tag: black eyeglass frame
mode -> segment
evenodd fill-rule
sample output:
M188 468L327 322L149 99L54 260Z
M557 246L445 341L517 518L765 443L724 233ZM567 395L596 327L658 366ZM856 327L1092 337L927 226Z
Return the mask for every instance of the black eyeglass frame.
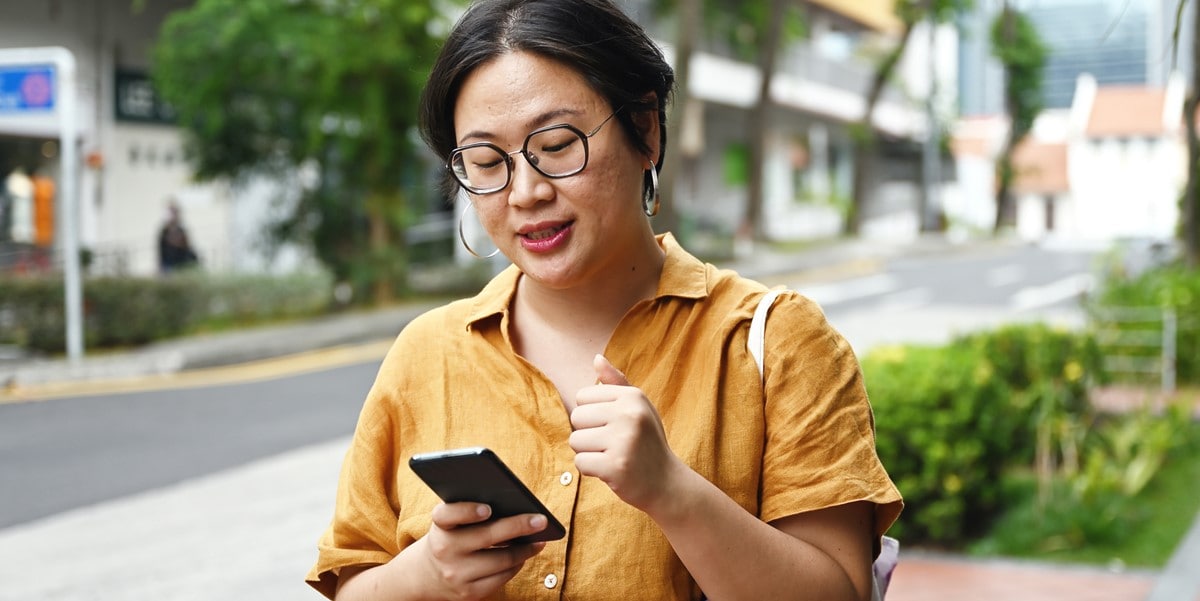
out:
M445 166L459 185L472 194L481 195L496 193L508 187L511 183L515 167L514 156L518 154L524 156L528 164L542 176L553 179L560 179L576 175L585 169L590 159L589 139L597 134L623 107L615 110L591 131L587 133L567 123L555 124L536 129L526 136L521 148L510 152L491 142L479 142L453 148ZM529 154L528 147L530 140L538 134L565 128L578 136L583 145L583 161L579 168L564 174L552 174L544 172L537 164L537 160ZM470 186L460 178L454 167L455 158L465 151L483 147L491 148L504 158L506 165L506 179L502 185L486 188L478 188Z

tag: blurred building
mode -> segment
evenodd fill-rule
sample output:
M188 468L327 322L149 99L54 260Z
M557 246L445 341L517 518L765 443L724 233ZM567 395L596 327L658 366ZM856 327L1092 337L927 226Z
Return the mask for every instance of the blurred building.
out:
M1191 73L1192 2L1186 2L1183 23L1175 40L1179 0L1010 0L1011 4L1028 15L1049 51L1043 81L1046 107L1064 109L1072 105L1078 76L1090 74L1100 86L1131 85L1165 86L1172 72ZM969 11L958 17L962 43L959 49L959 110L963 116L992 115L1003 113L1003 73L990 48L989 27L1003 6L1002 0L977 0Z
M94 256L93 273L152 274L156 269L155 239L171 199L177 201L197 252L206 268L217 270L285 270L308 261L299 250L267 255L262 232L277 207L271 200L288 192L283 181L193 183L180 132L169 107L157 95L149 75L151 46L169 13L190 7L194 0L94 0L90 2L0 0L0 49L59 46L69 49L76 59L80 122L78 145L83 161L79 178L80 242ZM865 98L876 59L899 40L900 23L892 13L892 0L806 0L801 3L809 36L792 42L782 51L772 90L773 102L765 175L764 223L771 238L825 238L839 233L854 170L850 133L865 111ZM737 227L745 203L746 122L756 101L760 74L755 64L739 59L724 40L703 39L694 58L691 89L694 114L676 148L686 155L680 190L688 229L729 234ZM921 192L921 144L928 134L926 99L936 87L945 98L953 99L957 37L952 27L931 32L920 27L875 113L874 126L883 139L872 165L864 230L868 235L913 235L916 231L916 208ZM0 179L19 168L49 177L61 191L57 120L0 111ZM617 0L656 36L672 60L676 34L673 22L652 12L649 0ZM452 235L452 221L434 219L413 230L414 238Z
M1095 77L1085 74L1078 77L1070 108L1045 110L1038 118L1033 130L1015 149L1013 161L1017 173L1013 191L1017 201L1017 232L1022 238L1102 246L1126 237L1164 240L1173 238L1178 221L1178 200L1186 181L1186 144L1183 118L1184 80L1178 73L1169 77L1165 86L1131 85L1099 85ZM954 221L980 228L990 227L995 207L987 193L995 194L995 162L1007 134L1008 120L999 116L966 118L960 122L954 142L961 192L948 207ZM989 198L989 202L965 202L971 198Z
M773 109L766 156L763 212L766 235L776 239L823 238L839 234L843 212L850 199L854 168L851 132L865 112L867 93L877 60L899 40L902 25L893 12L891 0L807 0L800 3L809 35L805 39L792 40L781 54L772 84ZM703 39L692 61L691 86L693 116L676 148L686 154L679 190L680 208L700 231L715 229L727 234L740 222L746 194L743 172L748 116L757 102L760 73L756 65L737 58L722 40ZM955 89L957 35L952 27L939 28L933 36L923 23L914 31L908 49L876 109L873 123L882 140L870 170L863 234L869 236L913 236L918 230L917 206L922 192L921 145L929 131L925 100L935 88L952 101ZM673 41L679 36L674 20L657 19L648 0L628 1L624 6L651 30L674 63Z
M93 272L151 274L157 270L156 237L171 198L176 199L204 265L217 269L253 269L284 268L303 259L293 251L270 257L264 253L260 232L276 189L268 183L197 185L184 157L183 141L168 106L157 96L149 76L150 52L162 23L171 12L192 6L193 0L153 0L137 3L127 0L60 1L0 0L0 49L59 46L69 49L76 60L80 156L79 197L81 245L94 255ZM53 114L36 115L0 110L0 180L18 168L59 180L58 121Z

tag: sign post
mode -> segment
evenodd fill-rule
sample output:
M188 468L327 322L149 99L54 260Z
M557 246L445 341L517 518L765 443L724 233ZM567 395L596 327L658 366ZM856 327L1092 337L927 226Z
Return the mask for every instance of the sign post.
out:
M78 218L78 171L79 167L77 107L75 78L76 64L74 56L68 49L59 47L0 49L0 115L39 116L50 112L57 113L62 196L60 201L61 227L65 290L66 346L69 359L77 363L83 356L82 288Z

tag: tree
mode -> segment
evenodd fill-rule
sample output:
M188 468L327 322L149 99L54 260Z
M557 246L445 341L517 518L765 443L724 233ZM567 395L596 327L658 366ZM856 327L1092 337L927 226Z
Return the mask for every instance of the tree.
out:
M1012 162L1012 157L1015 147L1029 132L1037 115L1043 107L1042 80L1047 50L1031 21L1025 15L1006 3L991 27L991 50L1003 67L1005 82L1005 108L1010 120L1010 129L998 161L997 174L996 210L994 232L1015 224L1015 206L1011 190L1016 175Z
M702 0L678 0L677 7L678 26L675 50L675 90L668 122L668 151L665 157L662 171L661 192L662 203L657 220L661 230L678 230L679 221L677 197L678 184L684 163L680 143L690 99L691 60L703 23Z
M865 109L858 123L852 128L853 160L854 167L852 181L851 200L843 227L843 234L856 236L860 231L867 198L868 177L879 137L873 122L876 108L888 83L893 79L896 68L907 49L915 26L925 19L937 24L946 22L959 12L969 7L971 0L896 0L895 11L901 22L901 30L896 44L881 57L876 64L865 98Z
M783 34L789 0L769 0L767 11L762 15L765 19L765 34L759 40L757 54L759 71L761 75L758 100L750 115L748 131L749 161L750 172L747 188L747 197L742 224L743 234L755 240L763 239L765 235L762 219L762 208L765 187L764 174L768 129L773 103L770 92Z
M1192 72L1184 104L1184 117L1186 132L1188 165L1185 191L1181 199L1181 218L1180 227L1187 263L1194 268L1200 266L1200 136L1197 131L1196 114L1200 106L1200 9L1194 8L1192 25ZM1179 0L1176 13L1176 26L1174 34L1174 42L1177 47L1187 0Z
M178 112L198 179L237 178L259 174L287 176L314 170L320 183L305 190L292 213L275 228L280 237L305 241L338 279L351 281L359 290L371 289L376 302L386 301L407 282L407 254L404 234L411 193L422 181L422 160L412 133L417 113L417 100L438 46L431 24L442 18L431 0L199 0L193 7L168 17L152 55L155 83Z
M758 2L743 2L736 0L661 0L655 4L660 15L675 9L678 23L675 64L676 72L676 89L667 140L678 144L690 105L690 61L702 32L714 39L722 40L732 51L735 58L757 63L762 74L758 101L749 116L747 145L750 150L747 189L747 199L739 229L747 236L761 237L762 169L771 102L768 92L774 74L780 47L788 41L804 35L804 24L798 12L790 10L794 5L794 0L771 0L768 7ZM658 223L668 229L677 225L676 198L677 182L683 167L682 155L677 147L673 153L669 152L664 167L663 196L663 213Z

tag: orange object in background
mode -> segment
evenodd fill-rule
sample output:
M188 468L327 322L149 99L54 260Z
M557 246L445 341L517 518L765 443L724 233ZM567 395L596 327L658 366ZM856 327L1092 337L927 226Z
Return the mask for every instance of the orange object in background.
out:
M34 237L33 241L35 245L44 247L52 245L54 240L54 210L55 184L51 179L43 176L33 176L34 190L33 198L34 202L33 212L34 222Z

